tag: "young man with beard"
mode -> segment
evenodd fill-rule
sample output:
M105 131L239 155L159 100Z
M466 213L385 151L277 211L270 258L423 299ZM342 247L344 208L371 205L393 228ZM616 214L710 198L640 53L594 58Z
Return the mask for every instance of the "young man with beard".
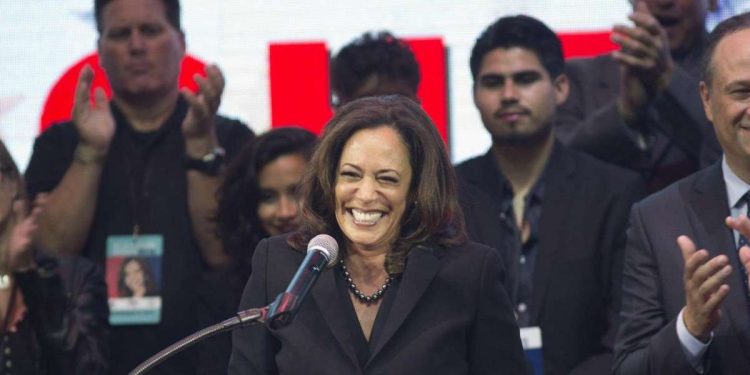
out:
M568 78L563 74L564 62L560 41L550 29L538 20L525 16L500 18L485 30L473 47L470 63L474 82L474 101L494 144L486 154L460 164L456 169L461 179L462 201L470 238L500 250L509 268L505 285L515 307L519 327L540 327L542 340L544 374L607 373L611 367L614 319L619 284L618 277L628 211L643 187L637 175L568 149L555 140L553 125L557 105L564 101L568 92Z

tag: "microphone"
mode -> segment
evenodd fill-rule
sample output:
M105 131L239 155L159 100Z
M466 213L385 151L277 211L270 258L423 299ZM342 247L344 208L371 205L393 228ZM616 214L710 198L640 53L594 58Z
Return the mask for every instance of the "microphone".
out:
M274 302L267 306L259 308L253 308L238 312L236 316L198 331L164 349L142 363L128 375L141 375L166 359L199 341L219 333L234 329L238 326L256 322L265 323L274 329L283 327L291 323L300 306L302 301L326 265L333 266L336 260L338 252L338 244L330 235L321 234L316 236L308 243L307 254L285 292L278 295Z
M326 265L332 267L336 261L339 248L335 238L325 234L320 234L311 239L307 248L307 254L290 283L285 292L278 295L274 302L270 304L266 318L266 322L271 328L276 329L286 326L291 323L299 308L302 301L313 285Z

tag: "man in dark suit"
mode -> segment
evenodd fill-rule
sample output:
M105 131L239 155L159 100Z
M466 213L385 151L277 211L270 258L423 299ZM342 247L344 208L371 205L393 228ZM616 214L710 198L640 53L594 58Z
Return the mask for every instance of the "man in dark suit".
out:
M707 62L704 68L700 91L706 115L712 123L725 154L721 161L675 184L639 203L633 208L623 273L621 325L617 336L615 373L620 374L750 374L750 313L747 283L747 268L740 264L737 248L746 243L750 234L750 223L746 217L750 185L750 119L748 103L750 94L750 13L724 20L709 36L706 49ZM743 263L750 265L750 249L743 248Z
M705 18L708 8L715 8L715 1L699 0L638 0L630 17L633 25L615 25L612 40L621 47L613 53L590 58L571 60L567 65L566 73L570 80L570 95L562 106L556 121L557 136L564 143L588 153L602 160L640 172L648 182L650 191L656 191L718 160L721 151L710 125L702 112L697 88L700 75L700 59L706 41Z
M461 180L462 206L466 215L467 231L472 239L498 249L508 266L507 288L520 327L537 327L541 328L544 374L603 373L610 371L614 328L612 321L616 298L614 288L618 262L625 240L625 225L631 204L643 186L637 175L629 171L605 164L584 154L570 150L555 141L553 122L557 105L565 100L568 90L567 77L563 74L564 62L560 41L550 29L538 20L525 16L500 18L486 29L474 46L470 62L474 81L474 101L493 140L492 148L485 154L460 164L457 168Z

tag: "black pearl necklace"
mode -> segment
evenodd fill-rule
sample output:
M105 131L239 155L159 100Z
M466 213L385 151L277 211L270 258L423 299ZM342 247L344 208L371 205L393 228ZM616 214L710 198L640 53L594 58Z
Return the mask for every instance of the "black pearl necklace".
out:
M393 278L390 276L388 276L379 290L372 294L368 296L363 293L358 289L344 263L343 259L339 260L339 265L348 287L349 291L355 296L360 303L369 304L375 303L383 297L385 292L392 282Z

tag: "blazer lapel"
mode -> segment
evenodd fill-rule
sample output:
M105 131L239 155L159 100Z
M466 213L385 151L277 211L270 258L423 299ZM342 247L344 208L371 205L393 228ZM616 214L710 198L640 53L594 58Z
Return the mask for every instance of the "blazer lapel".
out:
M565 223L571 222L568 218L571 202L569 190L576 186L575 173L575 166L564 149L557 143L544 172L544 192L538 236L539 240L538 251L533 276L533 291L530 315L532 323L536 324L539 320L549 282L549 277L554 266L554 261L559 253L566 227Z
M742 280L743 274L738 267L742 267L738 260L738 256L732 231L724 223L726 218L729 214L727 194L720 163L716 163L708 169L704 175L694 183L694 191L685 198L689 202L688 207L695 207L695 212L687 217L696 218L699 227L695 231L699 247L704 247L709 251L712 257L723 253L728 257L734 269L727 282L730 288L729 294L723 303L722 308L726 313L730 324L733 328L738 333L745 352L750 352L750 312L745 294L745 288Z
M674 75L666 89L667 93L680 105L680 107L688 117L691 120L696 124L710 127L704 113L702 103L699 95L694 94L698 81L686 71L678 66L675 66Z
M350 342L349 333L346 322L349 318L346 313L346 309L345 302L337 288L334 273L336 269L332 269L321 273L316 285L312 290L313 297L325 321L348 359L357 366L359 366L359 361Z
M376 347L372 350L368 364L370 364L397 331L414 308L436 274L439 268L439 263L437 258L431 248L420 245L412 249L409 254L407 260L407 266L404 272L394 301L381 335L376 344Z

